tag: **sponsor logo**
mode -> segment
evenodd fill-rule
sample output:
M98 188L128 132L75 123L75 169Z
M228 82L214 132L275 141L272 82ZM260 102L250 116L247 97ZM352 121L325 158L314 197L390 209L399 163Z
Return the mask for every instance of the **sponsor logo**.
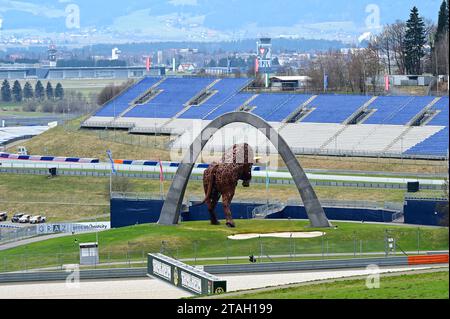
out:
M202 288L201 279L183 271L181 271L181 281L182 287L186 288L200 294L202 293Z
M162 263L159 261L155 259L154 258L152 263L153 267L153 274L157 275L167 280L171 281L171 268L169 265Z

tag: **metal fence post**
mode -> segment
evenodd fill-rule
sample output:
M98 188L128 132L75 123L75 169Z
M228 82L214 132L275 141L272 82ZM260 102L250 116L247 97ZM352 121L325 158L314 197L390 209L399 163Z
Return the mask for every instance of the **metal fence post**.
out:
M420 253L420 227L418 227L417 232L417 249L419 255Z

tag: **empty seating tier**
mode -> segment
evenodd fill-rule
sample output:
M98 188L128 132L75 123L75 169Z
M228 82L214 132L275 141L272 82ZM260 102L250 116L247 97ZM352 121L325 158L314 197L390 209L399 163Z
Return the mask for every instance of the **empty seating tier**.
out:
M156 88L163 91L158 95L147 103L137 106L124 115L124 117L147 118L172 118L185 107L185 104L198 94L214 81L216 79L208 78L168 78L164 81Z
M308 108L314 108L314 111L309 114L302 122L317 123L342 123L372 98L369 96L337 95L319 95L316 99L309 104Z
M161 79L160 77L146 77L123 92L118 96L104 105L94 116L101 117L116 117L129 108L130 104L136 99L141 96L147 91Z
M433 101L434 97L395 96L393 97L389 96L380 96L368 108L376 110L363 124L376 124L399 125L406 125L428 105Z
M212 91L216 91L214 95L203 103L197 106L193 106L180 116L180 118L187 119L201 119L205 117L216 108L221 105L227 102L231 98L239 92L249 81L248 79L222 79L209 89Z

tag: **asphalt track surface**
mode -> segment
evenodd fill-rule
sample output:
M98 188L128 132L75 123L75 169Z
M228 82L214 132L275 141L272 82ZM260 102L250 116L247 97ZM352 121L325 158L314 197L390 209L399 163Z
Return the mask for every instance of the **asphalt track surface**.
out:
M419 182L426 185L442 185L446 182L442 179L405 178L399 177L387 177L365 176L341 175L337 175L314 173L306 173L307 177L312 180L340 181L353 182L384 183L405 184L409 182ZM55 167L59 169L97 170L104 171L111 171L111 165L107 163L75 163L53 162L10 160L0 160L1 167L6 168L47 168ZM145 166L129 165L115 164L115 169L122 172L131 172L154 173L159 174L160 170L159 166ZM277 171L269 171L267 175L272 178L292 179L290 172ZM175 174L178 168L164 166L162 171L166 174ZM266 171L255 171L251 173L255 177L266 177ZM192 174L203 174L204 169L194 168Z
M45 282L21 284L10 284L0 285L0 299L8 298L35 299L55 298L60 299L175 299L192 296L189 292L174 287L158 279L150 278L113 280L103 281L82 281L79 285L62 282ZM234 275L225 275L219 276L227 281L229 292L299 283L310 282L320 280L335 279L358 276L366 276L374 274L372 270L362 269L346 269L342 270L329 270L273 273L263 273ZM386 273L412 271L440 268L448 270L448 265L387 267L379 270L380 274ZM381 277L381 286L384 281Z

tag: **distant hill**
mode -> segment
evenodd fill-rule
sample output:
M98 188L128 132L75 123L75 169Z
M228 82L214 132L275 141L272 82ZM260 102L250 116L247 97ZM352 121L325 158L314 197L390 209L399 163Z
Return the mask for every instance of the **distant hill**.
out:
M209 41L252 38L262 35L293 35L310 38L343 39L356 36L367 30L366 19L368 15L367 6L374 3L380 8L380 24L393 22L398 19L406 19L412 6L417 5L421 13L425 18L436 20L441 0L430 0L419 2L412 0L393 1L389 0L360 0L356 1L340 0L277 0L244 0L234 1L212 0L149 0L122 2L115 2L107 0L87 0L67 1L47 0L35 1L25 0L20 2L9 0L1 1L0 17L3 21L2 26L4 31L34 30L38 33L60 33L79 30L68 29L66 24L67 6L74 3L80 8L80 23L82 32L88 31L99 37L106 34L129 39L166 40L198 40Z

